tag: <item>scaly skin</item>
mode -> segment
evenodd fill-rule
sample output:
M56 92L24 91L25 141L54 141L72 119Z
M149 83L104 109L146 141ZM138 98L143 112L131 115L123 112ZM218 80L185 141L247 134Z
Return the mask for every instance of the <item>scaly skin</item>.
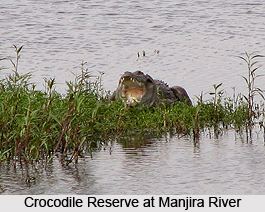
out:
M118 86L116 90L113 94L111 98L113 100L118 99L122 99L124 103L128 106L134 106L140 104L148 106L153 106L161 104L171 104L178 101L186 102L189 105L193 105L185 89L179 86L170 87L164 82L159 80L155 80L148 75L140 71L135 72L125 72L120 78Z

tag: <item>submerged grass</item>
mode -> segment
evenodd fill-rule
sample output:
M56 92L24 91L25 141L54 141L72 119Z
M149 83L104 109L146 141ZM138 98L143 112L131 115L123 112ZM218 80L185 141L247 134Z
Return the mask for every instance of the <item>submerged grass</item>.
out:
M241 133L249 123L249 104L243 97L231 98L223 97L222 84L214 85L213 90L210 94L213 98L204 102L202 95L194 106L189 106L183 103L177 103L171 106L126 108L121 101L109 101L107 92L102 88L101 79L102 75L96 78L91 76L83 62L81 66L81 74L75 77L74 81L67 83L68 88L65 96L55 91L55 79L44 79L44 91L37 90L35 85L30 82L30 74L19 74L18 67L22 47L15 47L16 57L14 61L10 60L12 67L12 73L0 81L0 161L12 160L17 161L33 161L49 158L56 153L60 153L67 162L77 161L79 157L100 147L103 143L125 135L150 135L158 137L167 132L190 136L197 142L203 130L209 130L217 138L226 128L232 128ZM259 121L261 127L263 122Z

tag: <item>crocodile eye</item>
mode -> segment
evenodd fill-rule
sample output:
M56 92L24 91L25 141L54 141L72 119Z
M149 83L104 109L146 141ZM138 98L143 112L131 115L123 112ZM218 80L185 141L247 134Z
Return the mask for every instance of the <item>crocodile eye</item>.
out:
M139 71L136 71L136 74L139 75L143 75L143 72Z

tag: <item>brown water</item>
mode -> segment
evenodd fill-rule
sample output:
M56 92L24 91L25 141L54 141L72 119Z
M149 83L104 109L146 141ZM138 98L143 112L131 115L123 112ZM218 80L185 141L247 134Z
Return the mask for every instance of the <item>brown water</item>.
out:
M264 54L265 40L265 4L263 0L248 1L244 0L194 0L141 1L97 0L92 1L86 0L2 0L0 7L0 58L13 54L12 45L24 45L19 68L21 72L32 72L34 81L41 87L43 77L55 77L58 83L57 90L64 92L64 80L74 79L72 73L78 73L82 59L88 62L88 68L93 73L104 72L103 84L106 89L114 90L120 75L125 71L141 70L172 85L177 84L185 87L193 100L201 91L208 92L214 84L222 82L228 94L233 86L239 91L244 92L244 85L241 76L246 73L246 66L236 57L246 51ZM25 170L1 167L0 180L0 189L3 193L26 194L76 193L81 194L184 194L188 193L205 194L211 193L226 194L265 194L265 153L263 141L255 138L252 145L235 139L232 132L217 140L203 138L199 148L194 148L191 139L178 139L174 137L170 139L152 140L139 147L124 148L120 143L113 143L111 155L108 150L95 153L92 159L88 157L83 159L75 166L63 167L56 158L44 171L40 168L29 172L35 178L34 182L29 184L25 182ZM137 58L137 52L146 51L146 57ZM9 66L2 61L0 67ZM159 56L153 50L160 50Z

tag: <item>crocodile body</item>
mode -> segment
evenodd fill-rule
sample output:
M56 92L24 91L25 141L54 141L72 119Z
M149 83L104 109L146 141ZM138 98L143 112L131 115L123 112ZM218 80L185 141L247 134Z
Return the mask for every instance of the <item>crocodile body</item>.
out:
M178 101L185 102L189 105L193 105L185 89L179 86L170 87L164 82L160 80L156 80L147 74L140 71L135 72L125 72L120 78L118 86L116 90L113 94L111 98L113 100L118 99L122 99L124 103L128 106L134 106L140 104L149 106L153 106L161 104L171 104Z

